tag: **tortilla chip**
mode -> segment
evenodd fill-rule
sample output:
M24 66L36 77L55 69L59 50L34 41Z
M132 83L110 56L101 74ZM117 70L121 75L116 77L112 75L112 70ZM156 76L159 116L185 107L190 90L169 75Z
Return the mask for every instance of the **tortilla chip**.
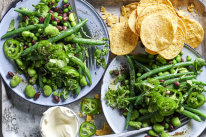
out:
M175 30L171 20L170 18L161 14L151 14L151 15L147 17L142 21L140 33L140 37L142 42L144 46L150 50L157 52L166 49L172 42L174 38L174 34Z
M136 1L135 3L131 3L125 6L122 6L122 14L120 16L120 23L123 22L127 22L130 16L130 15L133 11L134 10L137 8L138 4Z
M114 16L111 16L107 18L107 22L108 26L112 26L110 25L115 24L119 22L118 16L112 15Z
M150 50L146 48L145 47L145 52L146 52L152 55L157 55L158 53Z
M130 16L128 22L130 28L133 32L134 33L138 35L139 35L136 29L136 25L137 15L137 9L133 11Z
M168 60L170 60L176 57L181 51L184 45L185 38L186 38L184 33L182 29L179 28L181 27L178 27L176 33L175 32L175 37L173 41L169 47L164 50L160 51L159 52L160 55L164 58Z
M200 23L199 23L193 19L189 19L186 18L182 19L185 24L187 32L186 33L186 39L185 43L186 43L191 46L191 47L196 48L201 44L204 38L204 31Z
M109 33L110 37L110 42L111 52L115 54L116 55L124 55L128 54L134 50L138 43L138 35L135 34L131 31L127 22L122 22L124 23L118 23L112 26Z
M177 27L178 21L176 14L176 11L175 13L174 9L171 8L164 4L153 4L155 5L151 5L147 7L143 10L142 10L140 14L138 14L138 17L136 25L136 29L139 35L140 33L141 25L143 20L148 16L152 14L161 14L165 16L170 16L171 20L173 23L174 27Z

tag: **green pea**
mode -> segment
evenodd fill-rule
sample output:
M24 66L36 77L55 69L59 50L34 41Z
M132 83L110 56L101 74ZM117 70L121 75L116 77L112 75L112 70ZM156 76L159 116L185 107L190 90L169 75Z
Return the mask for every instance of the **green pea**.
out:
M135 109L132 113L131 117L131 121L132 121L138 118L139 116L139 112Z
M162 116L158 114L153 117L155 117L155 121L158 122L162 122L164 120L164 116Z
M165 120L168 124L170 122L170 118L165 118Z
M172 62L174 64L176 64L177 62L174 58Z
M73 22L74 20L75 22L75 17L74 13L71 13L69 16L69 21Z
M188 55L187 57L187 61L191 61L192 59L192 57Z
M44 31L42 29L38 29L38 32L41 33Z
M64 25L62 26L64 26L68 27L68 23L66 22L62 24Z
M50 86L46 85L43 87L43 89L45 96L50 96L52 93L52 88Z
M35 36L34 33L30 33L30 37L33 38Z
M68 0L63 0L63 3L66 3L64 4L68 3Z
M65 13L66 13L70 10L67 8L66 8L62 11Z
M156 60L160 62L162 64L166 64L167 62L162 56L158 55L156 58Z
M151 126L150 125L150 121L148 119L147 121L143 121L142 124L142 126L143 128Z
M72 9L71 4L69 7L68 5L68 10L71 11Z
M29 43L28 46L31 47L32 45L32 43Z
M172 68L171 70L170 68L170 73L173 74L176 72L174 68Z
M23 31L22 34L23 37L29 37L31 33L32 32L27 31Z
M160 132L164 131L164 127L162 125L158 124L154 124L153 126L153 130L158 133L162 133Z
M151 130L148 131L148 134L152 136L158 136L157 132L156 134L155 131L151 129Z
M161 76L163 75L163 72L159 72L158 75Z
M21 81L21 79L18 75L14 75L11 80L10 82L10 86L13 88L17 86L17 84L18 86Z
M171 74L167 71L162 74L165 75Z
M52 85L52 90L57 90L57 86L56 85Z
M141 73L137 73L137 77L140 77L141 75Z
M129 80L125 80L125 85L129 85Z
M31 98L35 96L35 90L33 86L31 85L27 85L25 89L25 92L28 97Z
M39 39L35 36L34 35L33 40L37 41Z
M86 77L82 75L80 77L80 85L82 86L86 86L87 84Z
M152 66L153 69L156 69L157 67L156 63L155 65L154 63Z
M185 53L182 51L178 54L181 56Z
M183 73L188 72L187 68L180 68L179 71L179 73Z
M38 33L34 34L38 37L41 35Z
M181 56L179 54L176 58L177 63L180 63L181 61Z
M58 13L56 12L54 12L53 15L54 17L58 17Z
M56 96L57 96L57 92L53 92L53 95Z
M72 27L76 26L77 23L74 21L72 21L71 24Z
M57 26L57 21L54 21L53 19L52 24L53 26Z
M167 123L165 123L164 128L167 129L169 128L169 124Z
M169 134L165 132L161 132L161 137L170 137L170 135Z
M171 122L175 127L179 127L181 124L181 123L178 117L173 117L171 121Z
M32 68L28 68L28 70L27 70L30 77L34 77L33 76L37 75L37 74L36 70Z
M60 16L57 17L61 22L63 17L61 16Z

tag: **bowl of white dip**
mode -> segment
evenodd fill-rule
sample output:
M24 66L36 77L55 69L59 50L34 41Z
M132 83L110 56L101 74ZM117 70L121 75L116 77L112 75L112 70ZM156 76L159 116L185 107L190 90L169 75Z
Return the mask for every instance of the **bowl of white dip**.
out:
M78 133L79 127L79 122L76 114L70 109L66 107L58 106L56 107L51 107L46 111L43 114L40 124L40 128L42 136L43 137L76 137Z

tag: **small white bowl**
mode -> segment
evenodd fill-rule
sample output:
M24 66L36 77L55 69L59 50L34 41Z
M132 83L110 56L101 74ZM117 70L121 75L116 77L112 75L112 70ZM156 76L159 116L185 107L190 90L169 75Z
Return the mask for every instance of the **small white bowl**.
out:
M75 136L73 137L77 137L79 129L79 124L80 126L78 117L74 111L66 107L61 106L57 106L55 107L51 107L43 113L43 115L40 121L40 132L42 137L46 137L48 136L43 136L42 130L42 126L45 126L43 123L44 120L47 120L44 118L46 118L50 115L52 115L52 112L57 109L59 108L65 110L63 111L68 111L72 113L73 114L74 114L75 119L77 128L76 129L76 133L74 134ZM54 116L51 117L56 118ZM47 122L49 123L49 119ZM56 127L53 128L56 129ZM49 137L51 137L50 135Z

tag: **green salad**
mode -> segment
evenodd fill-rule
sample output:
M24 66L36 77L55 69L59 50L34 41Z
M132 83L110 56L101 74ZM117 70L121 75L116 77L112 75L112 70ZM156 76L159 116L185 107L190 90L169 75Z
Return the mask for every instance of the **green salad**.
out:
M37 5L33 5L36 11L31 11L30 9L23 7L14 10L19 13L20 20L18 23L18 28L13 27L16 21L12 20L7 33L0 38L2 39L9 38L4 42L3 49L5 54L9 60L13 60L17 64L19 74L24 74L27 79L29 84L25 89L25 93L28 98L33 98L37 99L42 93L35 91L33 85L36 84L42 89L44 95L47 96L53 95L55 101L59 102L60 98L66 100L70 91L76 96L80 93L82 87L89 85L92 85L92 78L90 72L85 63L89 56L87 52L87 45L105 45L104 49L96 48L94 53L94 57L96 60L98 66L106 67L106 64L104 56L108 54L109 50L106 43L106 39L96 40L83 38L82 34L79 30L88 20L87 18L77 21L77 19L68 0L63 1L60 7L58 7L59 0L42 0ZM22 81L18 74L9 71L8 75L12 77L10 84L12 88L16 87Z
M111 75L114 79L110 85L116 85L116 89L114 86L109 86L108 90L105 96L106 101L107 105L115 109L119 109L121 114L125 116L126 122L125 129L128 129L128 125L137 129L146 127L151 126L154 128L147 133L151 136L159 136L166 137L170 135L163 130L171 131L181 126L181 119L182 115L186 116L199 122L206 118L206 114L197 109L205 104L205 97L202 92L205 92L204 86L206 86L206 83L203 82L196 79L197 75L201 73L201 68L205 65L205 61L201 58L197 58L192 61L192 57L189 56L185 59L182 58L183 52L181 52L175 59L167 61L159 55L139 54L135 56L129 55L124 56L127 60L129 67L125 66L110 71Z

